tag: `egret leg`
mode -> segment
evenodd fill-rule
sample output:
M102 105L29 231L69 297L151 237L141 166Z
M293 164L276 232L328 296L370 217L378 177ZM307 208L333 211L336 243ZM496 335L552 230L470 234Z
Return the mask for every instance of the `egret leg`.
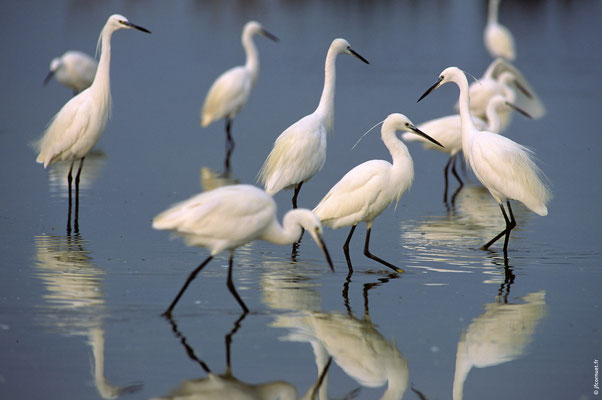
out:
M487 250L489 247L503 236L505 235L504 253L507 253L507 246L509 238L510 232L516 225L516 220L515 222L514 216L511 209L509 201L507 203L511 215L511 219L509 219L505 210L503 204L500 203L499 205L505 220L506 224L506 228L491 240L481 247L482 250Z
M232 294L236 299L241 307L242 307L243 311L246 315L249 311L247 307L236 291L233 282L232 278L233 260L233 252L231 252L229 263L228 271L227 286Z
M349 271L349 273L353 273L353 269L349 253L349 244L355 229L356 229L357 225L353 225L343 246L343 248L348 267Z
M457 154L455 154L455 155L451 157L453 158L452 165L452 172L455 177L458 181L460 185L459 188L463 187L464 184L462 180L458 174L456 170L456 160Z
M448 173L449 167L453 159L453 155L452 157L450 157L444 168L444 194L443 199L444 203L447 203L448 183Z
M74 225L74 229L75 233L78 233L79 231L78 214L79 216L79 189L80 177L85 157L82 157L79 164L78 171L75 178L75 204Z
M235 146L231 133L232 119L228 117L226 119L226 125L225 129L226 133L226 146L225 169L225 174L229 175L230 169L230 157L232 153Z
M371 228L367 228L366 238L364 250L364 255L392 269L396 272L400 273L404 272L403 269L399 268L392 264L372 254L369 250L369 242L370 238Z
M300 190L303 183L303 181L302 181L294 186L294 194L292 200L292 205L295 210L297 207L297 198Z
M68 174L67 178L68 184L68 213L67 230L67 234L70 235L71 233L71 221L72 199L72 195L71 191L72 183L72 171L74 163L75 160L72 160Z
M171 318L171 313L173 309L191 282L195 279L197 275L213 258L213 256L210 256L204 261L194 270L191 273L188 277L185 283L169 307L162 315L163 317Z

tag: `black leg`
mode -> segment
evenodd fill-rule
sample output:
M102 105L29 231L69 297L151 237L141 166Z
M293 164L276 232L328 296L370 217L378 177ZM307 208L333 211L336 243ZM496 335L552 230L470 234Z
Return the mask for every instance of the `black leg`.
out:
M353 225L345 242L343 246L343 248L348 267L349 271L349 273L353 273L353 269L349 253L349 244L355 229L356 229L357 225Z
M452 156L453 161L452 162L452 172L455 177L458 181L460 185L460 189L464 184L462 180L458 174L456 170L456 162L457 154L453 155L455 156Z
M79 212L79 189L80 177L85 157L83 157L80 161L77 174L76 173L75 182L75 203L74 226L74 231L75 233L79 233L79 224L78 220Z
M226 119L226 148L225 165L225 169L224 173L229 176L230 172L230 157L232 153L235 146L231 133L232 120L228 116Z
M446 203L447 203L448 183L448 173L449 167L452 161L453 157L450 157L444 168L444 189L443 202Z
M299 182L301 183L296 184L294 188L294 192L292 200L292 205L295 210L297 207L297 198L300 190L303 183L303 181Z
M509 219L504 208L503 204L499 204L501 210L506 223L506 228L487 243L480 248L483 250L487 250L489 247L503 236L506 236L505 241L504 248L504 252L507 253L507 246L509 238L510 232L516 225L513 214L511 210L509 201L507 202L512 219Z
M230 256L229 263L228 271L227 286L232 294L238 302L242 309L245 314L249 312L248 308L247 307L236 291L236 290L234 286L232 278L233 260L233 251Z
M68 174L67 178L68 184L68 212L67 231L67 235L71 235L71 221L72 199L72 171L74 163L75 160L72 160Z
M364 250L364 255L394 270L395 272L402 273L404 272L403 269L399 268L392 264L370 253L369 248L369 243L371 230L371 226L370 228L367 228L366 238Z
M185 283L169 307L162 315L169 318L171 317L171 313L173 309L191 282L195 279L197 275L213 258L213 256L209 256L206 260L201 263L196 269L191 272Z
M516 227L516 223L511 206L509 201L507 201L507 205L510 216L510 220L508 223L508 220L506 216L507 227L503 250L504 252L505 257L507 258L507 251L510 233L513 228Z

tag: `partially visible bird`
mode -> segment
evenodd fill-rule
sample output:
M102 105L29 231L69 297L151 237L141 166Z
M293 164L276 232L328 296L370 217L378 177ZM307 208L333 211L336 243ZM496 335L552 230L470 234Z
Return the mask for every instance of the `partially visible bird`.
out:
M43 82L45 86L53 76L63 85L73 90L73 94L76 95L91 85L97 70L97 62L90 56L80 51L71 50L64 53L62 56L53 58L50 64L50 70Z
M221 74L210 87L201 110L201 125L205 127L217 120L225 119L226 143L227 156L226 161L226 170L229 171L229 155L235 146L231 134L231 127L233 119L246 103L259 74L259 56L253 40L253 36L260 34L274 41L278 41L277 37L265 30L259 22L249 21L244 26L241 39L246 55L246 61L244 65L234 67Z
M497 94L501 94L505 96L515 105L526 112L534 119L541 119L546 113L545 106L532 87L518 69L509 62L501 58L492 61L481 78L469 85L470 105L470 110L473 116L485 119L487 105L492 97ZM458 103L455 108L458 109ZM507 73L511 74L512 78Z
M283 189L294 189L294 194L292 200L293 208L297 208L297 197L303 183L312 178L324 165L326 158L327 137L334 129L334 103L336 74L335 65L337 54L351 54L367 64L367 60L354 51L345 39L338 38L331 43L326 57L324 86L318 107L313 113L304 117L286 129L276 140L270 153L264 163L259 173L259 180L264 186L266 191L272 195Z
M402 134L403 140L407 142L420 142L426 150L437 150L449 154L450 158L444 168L444 183L445 181L443 201L447 203L448 181L448 173L450 165L453 174L459 183L461 188L464 184L457 172L455 166L457 156L462 150L461 118L459 114L454 114L428 121L418 125L418 129L426 133L431 137L439 142L443 147L434 144L430 141L419 135L409 132ZM498 94L490 98L486 113L487 119L485 121L480 118L473 116L473 122L478 130L487 130L491 132L498 133L502 132L502 123L500 117L501 113L511 109L517 111L530 118L528 114L515 106L502 95Z
M39 153L36 159L37 163L43 163L45 168L57 161L71 161L68 175L69 203L71 207L71 193L72 171L75 160L80 159L78 171L75 179L76 195L79 187L79 179L85 156L89 153L104 131L110 111L111 96L110 89L110 43L113 33L120 29L136 29L148 33L152 33L146 29L131 23L122 15L114 14L109 17L100 34L98 44L101 48L101 56L94 80L91 86L69 100L53 118L40 140L36 144Z
M470 111L470 102L468 81L463 71L456 67L449 67L442 72L437 81L420 97L418 102L434 90L446 83L453 82L457 84L460 90L459 99L460 112L462 125L462 149L466 159L479 181L486 187L499 205L506 222L506 228L491 240L481 247L487 249L504 235L504 254L507 254L508 243L511 230L517 225L510 204L510 199L519 201L532 211L542 216L547 215L548 211L546 206L551 198L550 190L543 181L543 174L533 160L533 152L527 148L503 136L487 131L479 131L474 124ZM505 201L510 216L509 218L504 207Z
M248 308L235 290L232 278L232 272L234 249L257 239L280 245L292 244L300 238L303 228L309 233L323 251L330 267L333 268L331 260L322 238L322 226L319 220L310 210L304 209L292 210L285 214L282 226L276 219L276 204L272 197L261 189L251 185L239 184L225 186L199 194L172 207L153 218L153 228L173 230L177 234L184 237L188 245L207 247L211 255L192 272L164 315L169 317L176 304L191 282L201 270L213 257L226 250L230 252L227 286L245 313Z
M335 229L346 226L352 226L343 247L349 271L353 271L349 251L349 243L358 223L366 222L367 230L364 251L364 255L398 272L404 272L400 268L370 253L369 248L370 233L374 219L394 201L398 201L406 190L411 186L414 176L413 162L406 146L396 135L398 130L409 131L422 136L440 146L438 142L414 126L405 115L395 113L390 115L384 120L381 131L381 138L391 155L393 163L383 160L371 160L363 163L353 168L337 183L330 190L313 210L324 225L329 226Z
M489 0L488 18L484 33L484 40L485 46L490 54L493 58L502 57L508 60L512 61L516 58L515 45L513 36L509 29L498 22L498 12L500 0Z

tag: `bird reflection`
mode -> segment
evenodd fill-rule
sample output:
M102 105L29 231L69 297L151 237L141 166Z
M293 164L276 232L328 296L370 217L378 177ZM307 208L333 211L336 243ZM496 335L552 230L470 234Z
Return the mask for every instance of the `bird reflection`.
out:
M350 290L351 274L347 277L342 294L347 313L318 311L320 300L315 281L309 276L300 274L282 266L276 269L280 273L276 275L271 271L267 272L263 279L264 293L263 300L268 306L280 310L289 308L294 311L278 316L272 326L289 329L289 333L283 340L311 343L318 369L322 368L330 357L349 376L363 386L374 388L388 385L381 399L401 399L409 384L409 369L407 359L400 353L395 344L385 339L371 322L368 304L368 291L400 276L392 273L386 278L381 278L376 282L363 284L364 311L361 318L356 317L351 309L348 295ZM319 390L319 399L327 399L327 378Z
M221 374L214 373L210 368L207 363L197 357L193 349L189 344L186 338L179 329L175 321L169 315L167 318L171 325L174 333L184 347L190 359L197 363L208 375L203 378L186 380L182 382L178 388L172 390L167 396L162 397L158 399L247 399L251 400L278 399L289 399L293 400L298 398L297 390L292 384L282 381L275 381L256 384L245 383L236 378L232 373L230 350L233 336L240 328L242 322L248 314L244 312L235 322L233 327L225 336L226 358L226 371ZM327 362L317 381L301 399L314 399L317 391L321 384L331 363Z
M232 177L230 173L222 173L211 169L207 167L201 167L200 172L201 188L202 186L203 191L209 191L223 186L236 184L240 183L238 179Z
M499 207L485 188L479 185L466 186L458 193L455 203L455 208L442 216L427 216L419 220L405 220L401 222L401 242L404 247L414 250L414 262L435 261L456 266L469 266L473 264L483 265L482 257L475 258L474 254L464 252L467 246L477 248L481 247L481 242L498 233L500 224L505 224L503 217L499 214ZM531 214L526 208L518 203L515 209L515 216L524 220L528 220ZM484 265L491 265L488 261Z
M79 183L75 188L75 206L73 218L73 228L71 227L72 203L71 192L69 191L68 215L67 226L67 235L72 232L79 233L79 198L80 188L86 190L90 188L94 180L96 180L106 161L106 155L100 150L94 150L86 156L86 168L81 171ZM70 169L71 161L58 161L49 167L49 186L51 195L65 197L68 187L68 181L66 178Z
M463 387L471 367L483 368L493 366L514 360L523 355L527 346L532 340L536 328L546 313L545 290L537 292L528 294L522 298L523 303L507 304L507 298L498 295L495 303L484 304L485 311L473 320L466 330L462 333L457 350L455 372L453 384L453 400L459 400L463 399Z
M42 235L34 237L36 249L36 275L43 283L47 291L43 296L45 311L42 315L41 324L66 336L87 336L87 343L91 346L94 360L91 371L97 391L102 398L109 399L137 391L141 388L140 384L120 387L112 385L106 380L104 368L104 336L103 319L106 312L103 285L104 271L93 264L89 251L85 249L87 243L80 234L63 236Z

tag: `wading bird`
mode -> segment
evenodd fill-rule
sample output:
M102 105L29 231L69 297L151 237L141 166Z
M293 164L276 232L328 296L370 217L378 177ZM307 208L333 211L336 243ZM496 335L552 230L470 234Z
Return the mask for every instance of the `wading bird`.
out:
M100 34L98 44L101 49L101 56L94 80L91 86L69 100L53 118L40 140L35 144L39 152L36 161L44 164L44 169L56 161L72 161L67 178L69 194L69 219L71 214L71 193L72 171L75 160L80 160L75 182L76 201L75 224L77 226L79 182L80 175L85 156L90 152L104 131L110 111L111 102L110 83L110 56L111 38L114 32L120 29L135 29L148 33L152 33L146 29L131 23L122 15L114 14L109 17ZM70 220L67 227L69 231Z
M261 240L280 245L292 244L300 238L303 229L307 230L322 250L331 269L333 269L332 262L322 238L322 227L318 218L310 211L306 209L292 210L285 214L281 226L276 219L276 204L271 196L259 188L249 185L239 184L226 186L199 194L172 207L156 216L153 221L153 228L173 230L177 234L184 237L188 245L205 247L210 250L210 256L197 267L189 276L178 294L163 315L170 316L173 309L188 286L200 271L218 254L226 250L230 251L227 285L230 291L244 311L249 312L247 307L236 291L232 279L234 249L255 240Z
M512 61L516 58L514 38L512 34L508 28L498 22L498 12L500 0L489 0L488 17L486 27L484 31L484 45L493 58L502 57L508 60Z
M275 142L272 149L259 173L259 179L268 193L272 195L283 189L295 189L292 200L293 208L297 208L297 198L302 184L312 178L325 165L327 138L334 128L334 103L336 74L335 65L337 54L348 54L353 55L368 64L367 60L354 51L346 40L338 38L334 40L331 44L326 57L324 86L318 107L313 113L304 117L282 132Z
M480 248L487 249L504 235L504 254L507 254L508 243L511 230L517 225L510 204L510 199L519 201L532 211L542 216L547 215L547 204L551 198L551 194L547 186L542 182L543 174L533 160L533 153L525 147L503 136L487 131L479 131L475 126L470 111L470 102L468 81L463 71L456 67L449 67L442 72L437 81L420 97L418 102L434 90L446 83L453 82L460 88L459 103L462 127L462 149L466 159L479 181L486 187L499 205L506 223L506 228L491 240ZM505 201L510 217L504 208Z
M455 166L457 156L462 150L461 118L459 114L454 114L428 121L418 125L418 129L426 133L431 137L439 142L443 147L435 145L421 136L408 132L402 135L403 140L407 142L420 142L426 150L434 149L449 154L450 158L444 168L444 192L443 201L447 204L448 182L448 172L450 165L453 174L460 185L452 197L452 203L455 196L462 187L464 183L457 173ZM530 118L528 114L508 101L504 96L498 94L492 97L489 102L486 113L487 119L487 123L481 119L473 116L473 120L475 125L478 130L488 130L489 132L502 133L502 125L500 117L500 113L510 110L515 110Z
M91 56L79 51L72 50L66 52L60 57L53 58L50 64L50 70L43 82L45 86L53 76L63 85L73 90L73 94L76 95L87 88L92 84L97 68L97 63Z
M278 41L277 37L265 30L259 22L249 21L244 26L241 39L246 55L246 65L236 66L226 71L217 78L208 91L201 113L201 124L204 128L215 121L225 119L226 145L226 151L225 172L228 173L230 169L229 158L234 147L234 142L231 135L231 127L233 119L246 103L259 74L259 56L253 40L253 35L260 34L274 41Z
M346 226L352 226L343 247L349 271L353 271L349 251L349 245L351 238L358 223L366 222L367 230L364 251L364 255L398 272L404 272L400 268L370 253L369 248L370 234L374 219L379 215L394 201L398 201L406 190L411 186L414 176L413 162L406 146L397 136L396 132L401 130L412 132L422 136L441 147L439 143L414 126L407 117L401 114L393 113L384 120L381 131L381 138L391 155L393 163L383 160L371 160L363 163L353 168L337 183L330 190L313 210L324 225L329 226L335 229Z

